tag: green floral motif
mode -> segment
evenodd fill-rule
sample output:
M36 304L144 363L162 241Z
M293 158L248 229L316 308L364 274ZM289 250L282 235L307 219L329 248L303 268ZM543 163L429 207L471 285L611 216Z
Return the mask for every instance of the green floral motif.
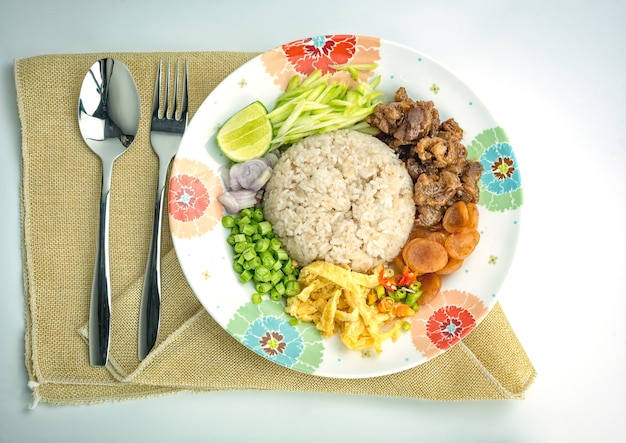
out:
M241 306L227 325L228 331L240 342L258 354L283 366L306 373L314 373L322 362L324 347L320 333L312 323L299 323L295 326L290 323L290 317L284 311L283 304L270 300L264 300L259 304L249 302Z
M469 158L478 159L483 166L483 174L479 183L480 197L479 204L485 207L490 212L501 212L515 209L521 206L523 202L523 195L519 168L514 153L504 130L498 127L485 130L474 138L471 143L467 146Z

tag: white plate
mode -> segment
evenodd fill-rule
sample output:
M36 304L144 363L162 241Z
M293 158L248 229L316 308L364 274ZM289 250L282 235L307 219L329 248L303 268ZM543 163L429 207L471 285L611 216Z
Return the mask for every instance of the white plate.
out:
M467 86L442 66L422 53L398 44L371 37L344 35L330 35L305 39L283 45L258 56L235 71L210 93L198 110L185 133L178 153L173 163L169 197L169 217L175 249L185 275L198 299L215 320L238 341L253 351L276 363L295 370L320 376L340 378L361 378L390 374L417 366L444 352L470 332L487 314L495 302L500 287L512 262L518 236L521 203L523 199L519 169L506 135L481 102ZM442 292L432 303L422 307L411 321L413 327L396 342L386 342L381 353L348 351L337 338L323 339L310 323L291 326L281 304L268 299L259 305L251 303L252 284L241 285L232 267L232 252L226 241L227 232L219 223L224 211L216 198L223 190L217 169L228 163L215 144L215 131L227 118L252 101L259 100L270 110L290 77L299 72L307 75L313 68L326 69L329 64L354 63L377 63L385 102L391 100L397 88L403 85L414 100L433 100L443 120L453 117L465 131L464 141L472 158L479 158L485 168L480 184L480 243L462 269L444 279Z

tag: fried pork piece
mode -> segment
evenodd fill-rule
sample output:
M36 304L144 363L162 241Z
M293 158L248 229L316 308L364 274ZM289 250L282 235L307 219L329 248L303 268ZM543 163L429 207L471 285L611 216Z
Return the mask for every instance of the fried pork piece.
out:
M405 88L401 87L396 92L394 101L377 105L373 113L367 117L367 122L381 131L379 138L388 144L404 162L414 183L414 200L417 206L415 225L425 227L432 227L440 223L446 209L457 201L476 203L479 197L478 183L483 171L482 164L467 159L467 148L462 144L463 130L453 118L440 122L439 114L432 101L415 101L408 97Z
M396 92L394 102L378 104L371 115L366 120L371 126L375 126L388 136L383 140L394 150L406 145L412 145L425 136L432 135L439 126L439 114L432 101L415 101L408 97L405 88L401 87Z

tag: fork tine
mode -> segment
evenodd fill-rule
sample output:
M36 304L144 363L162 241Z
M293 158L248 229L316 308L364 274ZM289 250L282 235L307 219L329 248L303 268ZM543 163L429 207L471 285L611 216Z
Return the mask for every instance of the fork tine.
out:
M188 70L187 61L185 60L184 68L183 83L183 89L181 109L181 119L185 120L185 123L187 123L188 107Z
M156 78L155 85L153 100L153 104L152 117L154 118L158 118L160 99L161 79L162 63L162 59L161 59L158 66Z
M171 71L171 62L169 57L167 61L167 66L165 86L164 105L163 110L163 114L162 114L164 118L171 118L172 114L170 103L170 93ZM175 104L175 98L176 92L174 89L174 98L173 100ZM173 108L175 112L175 105L174 103Z
M179 60L176 61L175 69L174 90L172 98L172 102L171 117L173 119L178 120L178 105L179 83Z

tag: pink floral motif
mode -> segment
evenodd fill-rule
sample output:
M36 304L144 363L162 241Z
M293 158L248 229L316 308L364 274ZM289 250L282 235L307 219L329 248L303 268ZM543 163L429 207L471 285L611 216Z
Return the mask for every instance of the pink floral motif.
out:
M288 43L262 54L261 59L268 73L275 78L275 83L284 89L291 78L295 75L307 75L316 69L320 69L324 74L330 73L339 80L348 81L352 80L348 73L341 71L335 71L331 66L345 64L369 64L378 62L380 58L379 52L380 42L379 38L350 35L326 35L302 39ZM366 80L373 73L364 71L362 80Z
M445 290L429 304L421 307L416 316L411 319L412 325L411 331L412 341L416 349L429 359L440 354L457 343L476 327L477 323L487 314L488 309L479 298L469 293L457 290Z
M177 159L173 164L169 187L168 203L169 221L173 235L178 238L188 238L200 236L209 231L221 220L223 209L217 200L217 196L223 192L220 180L206 165L196 161L185 159Z

